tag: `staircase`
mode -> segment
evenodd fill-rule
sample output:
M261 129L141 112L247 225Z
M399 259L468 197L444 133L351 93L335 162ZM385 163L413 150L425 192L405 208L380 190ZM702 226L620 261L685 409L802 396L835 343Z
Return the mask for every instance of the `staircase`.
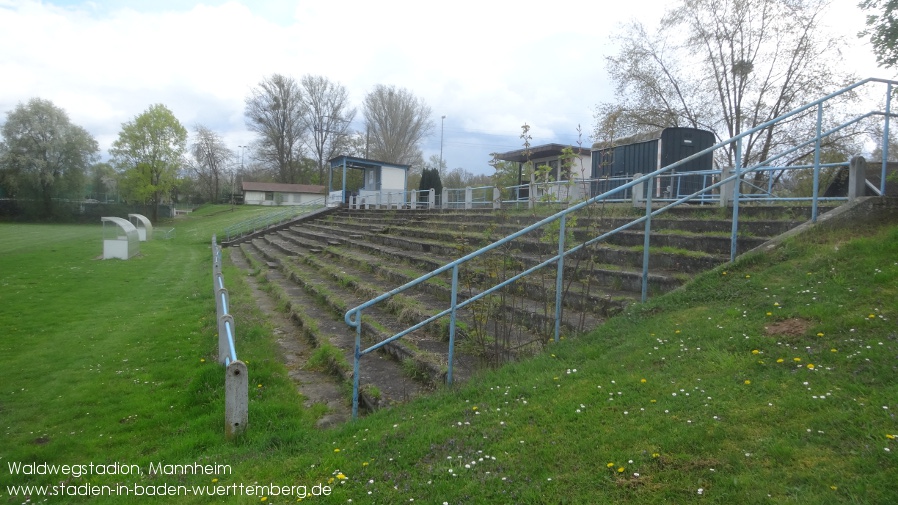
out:
M539 220L527 213L507 211L388 211L343 209L245 240L237 245L246 262L266 278L282 305L288 307L293 320L314 345L328 350L331 370L351 384L355 334L342 320L347 310ZM468 380L476 371L542 351L554 331L555 268L523 278L500 292L475 303L458 314L453 380ZM591 330L641 297L643 232L638 229L618 233L565 261L562 336ZM718 206L679 206L652 220L648 283L650 296L675 289L696 274L727 262L730 254L731 212ZM366 358L360 373L360 402L370 411L421 395L446 382L449 320L445 317L383 347L384 352ZM380 305L365 310L362 328L363 346L372 345L445 309L450 296L449 276L432 279ZM486 281L493 285L557 253L557 230L552 238L539 231L473 262L461 272L459 300L477 294ZM741 254L810 219L810 207L743 206L741 212L737 252ZM580 242L630 222L644 211L627 206L605 206L567 226L573 241Z

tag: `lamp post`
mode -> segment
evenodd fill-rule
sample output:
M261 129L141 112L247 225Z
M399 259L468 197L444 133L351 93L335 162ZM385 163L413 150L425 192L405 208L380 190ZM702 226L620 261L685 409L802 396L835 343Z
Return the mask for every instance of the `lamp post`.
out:
M442 172L442 167L443 147L443 143L444 121L446 117L444 114L441 118L441 137L440 152L438 172Z

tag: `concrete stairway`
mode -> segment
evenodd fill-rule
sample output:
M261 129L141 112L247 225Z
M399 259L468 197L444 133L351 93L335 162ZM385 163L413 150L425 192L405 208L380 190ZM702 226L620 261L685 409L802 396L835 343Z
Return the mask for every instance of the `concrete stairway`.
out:
M331 368L350 383L355 334L343 322L343 314L349 309L539 220L523 213L483 211L409 211L341 210L253 238L237 246L248 262L266 278L303 333L317 345L331 350ZM459 313L453 374L455 380L468 380L477 370L540 351L551 337L554 326L555 268L546 268ZM643 226L637 225L566 259L562 335L570 335L591 330L641 296ZM649 296L675 289L697 273L727 262L730 251L730 211L707 206L682 206L652 220L649 279ZM386 353L363 356L360 376L362 404L370 410L401 402L444 384L447 369L448 318L444 318L384 347ZM435 278L380 305L364 310L363 348L371 345L449 307L450 285L449 276ZM557 253L557 232L536 231L461 268L459 302ZM809 219L809 208L747 206L742 208L738 252L747 251ZM629 223L642 212L630 207L601 209L570 224L568 238L574 244Z

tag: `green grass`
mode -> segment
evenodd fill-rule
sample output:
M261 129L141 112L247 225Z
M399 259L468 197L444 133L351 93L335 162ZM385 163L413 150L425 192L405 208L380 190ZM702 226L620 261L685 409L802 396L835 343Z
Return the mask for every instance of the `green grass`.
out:
M754 255L699 277L685 288L632 307L590 335L551 344L545 354L479 376L464 384L324 432L313 427L321 408L306 409L284 369L270 325L254 306L239 271L226 265L225 278L237 322L238 356L247 362L250 376L250 423L246 435L231 443L223 438L223 370L217 363L208 238L230 218L213 206L176 223L178 239L141 244L141 256L128 261L93 259L101 253L100 226L0 225L0 361L6 373L0 384L0 503L23 503L25 496L8 496L7 485L67 483L92 484L266 484L334 487L322 503L548 503L897 503L898 495L898 425L898 337L894 326L898 313L898 226L814 234L787 242L767 255ZM87 464L216 463L230 465L232 474L107 476L10 475L9 463ZM182 496L174 498L47 498L46 503L206 503L210 499ZM217 502L260 503L260 496L231 496ZM265 503L295 503L298 498L268 494ZM790 328L791 334L768 334L770 328Z

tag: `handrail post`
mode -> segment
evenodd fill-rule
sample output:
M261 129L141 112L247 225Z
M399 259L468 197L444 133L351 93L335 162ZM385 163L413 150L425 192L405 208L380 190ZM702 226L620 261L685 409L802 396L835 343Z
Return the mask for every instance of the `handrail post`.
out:
M559 220L558 260L557 264L556 283L555 310L554 340L557 344L560 338L560 328L562 313L562 296L564 265L564 256L566 225L566 220L567 214L563 214Z
M451 309L450 316L449 339L448 370L447 371L447 384L451 385L453 382L454 344L456 329L457 297L458 287L458 277L459 269L458 264L454 264L452 271Z
M352 417L352 419L357 419L358 413L359 387L359 375L361 352L361 311L357 311L355 320L356 334L354 352L353 379Z
M886 192L887 165L889 157L889 136L891 101L893 89L892 83L890 81L887 85L887 90L885 118L882 147L882 164L881 181L880 194L885 196Z
M734 261L736 256L737 245L738 220L740 195L742 160L741 161L742 151L742 138L739 138L736 142L735 165L733 191L733 210L731 240L731 249L730 262Z
M428 209L433 210L435 207L435 189L431 187L428 191Z
M655 178L653 177L647 180L647 189L645 193L646 218L645 223L643 254L643 266L641 284L641 302L647 301L648 283L649 249L650 243L651 224L653 187Z
M811 220L814 224L817 221L819 189L820 163L821 137L822 129L823 107L822 103L817 105L816 135L814 155L813 184L812 207L812 213Z

